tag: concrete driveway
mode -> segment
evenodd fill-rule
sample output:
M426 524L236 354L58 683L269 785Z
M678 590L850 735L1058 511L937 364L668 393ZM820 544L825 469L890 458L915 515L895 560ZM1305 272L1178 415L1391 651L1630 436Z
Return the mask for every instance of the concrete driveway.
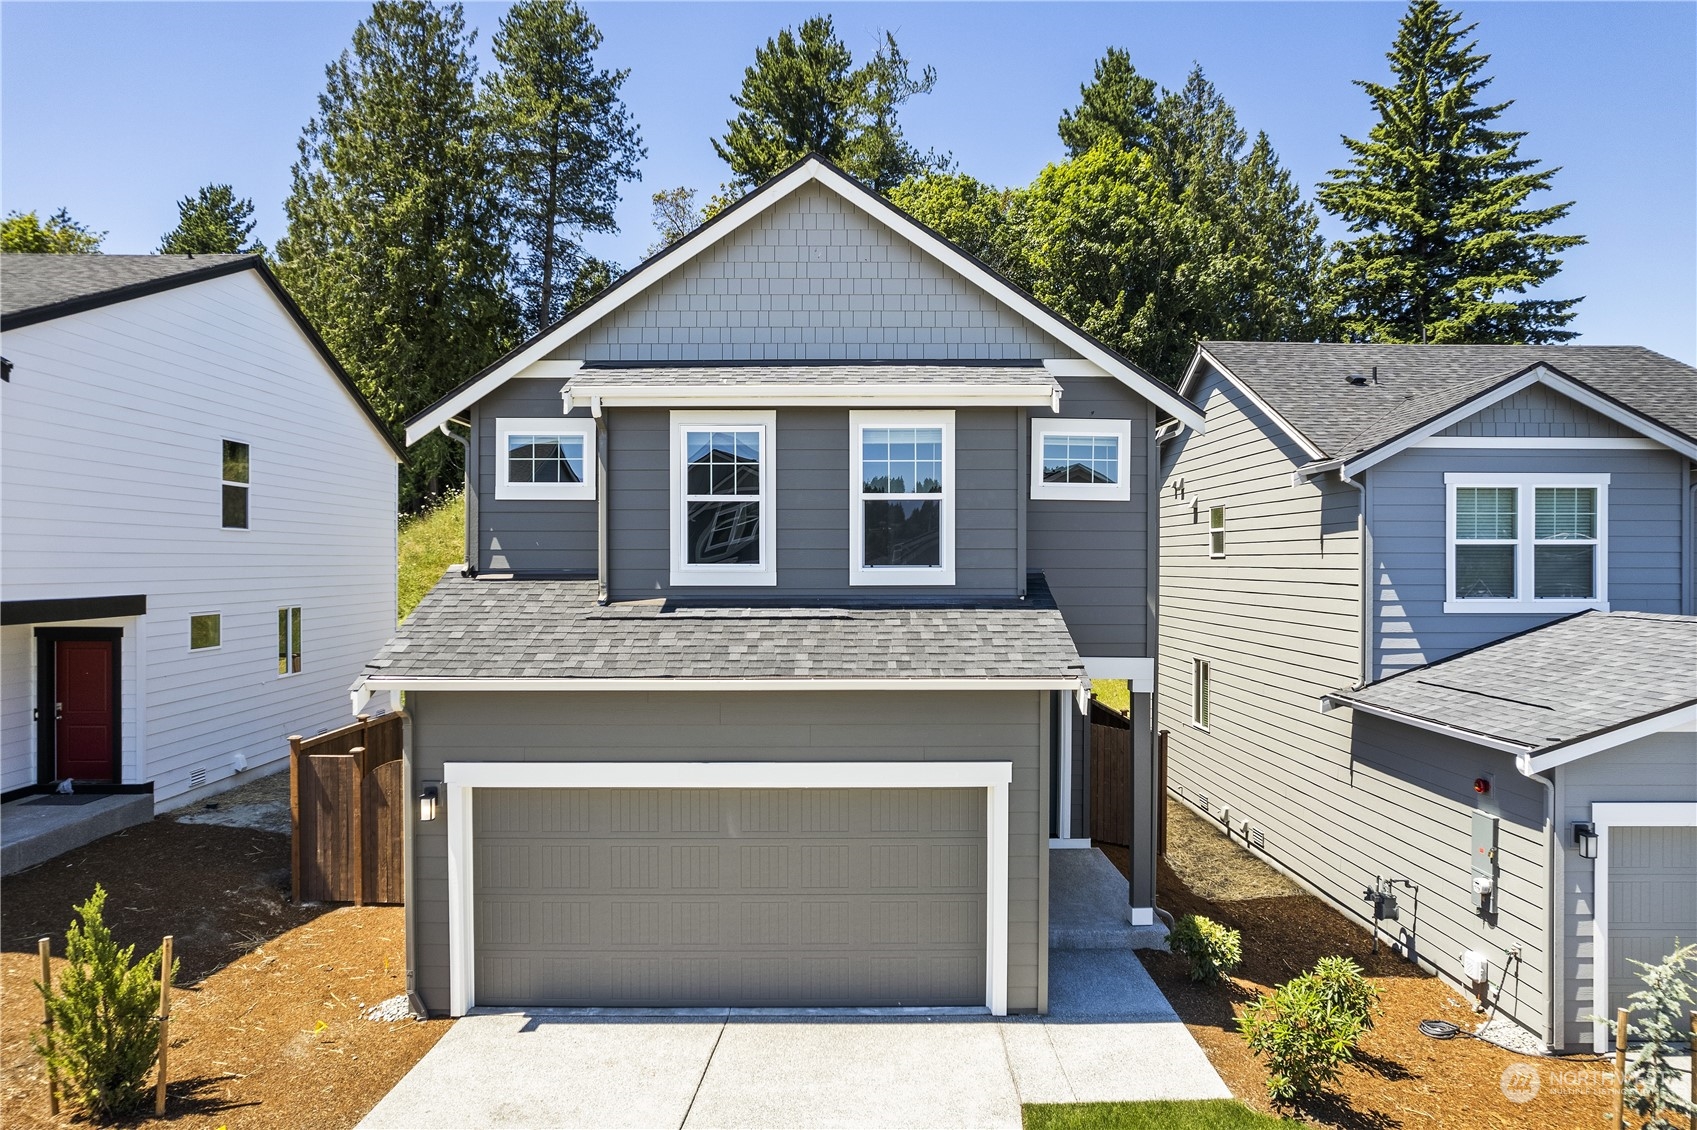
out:
M370 1128L639 1128L1020 1127L1020 1103L1229 1097L1229 1092L1129 948L1051 952L1051 1015L1000 1019L977 1014L873 1015L761 1014L740 1010L601 1015L583 1010L477 1010L459 1022L360 1124Z

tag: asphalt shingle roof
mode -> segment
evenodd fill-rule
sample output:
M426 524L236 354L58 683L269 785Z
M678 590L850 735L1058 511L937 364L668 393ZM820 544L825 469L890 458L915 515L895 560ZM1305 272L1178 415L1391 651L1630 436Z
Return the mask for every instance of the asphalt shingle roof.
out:
M1084 666L1045 583L1034 574L1027 599L946 602L735 605L660 599L597 606L595 580L465 578L451 568L366 668L366 676L381 678L821 678L1082 678Z
M1030 386L1048 391L1057 383L1039 363L995 365L880 363L835 364L831 363L637 366L586 366L570 379L573 385L610 389L722 386L728 388L771 386L816 386L826 388L861 385L952 385L977 383Z
M254 256L233 254L184 255L28 254L8 253L0 256L0 315L8 318L31 311L110 294L131 288L169 282L179 276L213 272L256 260Z
M1697 701L1697 617L1642 613L1590 611L1380 681L1359 690L1338 691L1328 696L1333 702L1379 708L1525 746L1529 752L1540 753Z
M1540 362L1676 432L1697 442L1697 369L1638 346L1493 346L1222 342L1204 342L1201 346L1328 457L1345 458L1370 450ZM1353 374L1370 378L1365 386L1353 386L1345 379Z

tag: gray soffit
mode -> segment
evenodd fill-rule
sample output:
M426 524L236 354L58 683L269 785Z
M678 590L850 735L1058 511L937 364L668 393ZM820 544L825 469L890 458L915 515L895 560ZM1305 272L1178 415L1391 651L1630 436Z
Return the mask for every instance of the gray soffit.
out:
M594 579L470 579L451 569L365 669L365 678L377 680L464 679L629 679L720 680L1083 679L1083 663L1042 577L1033 575L1026 600L775 603L771 605L661 599L597 606Z
M184 255L28 254L0 254L0 314L9 328L131 298L246 268L257 262L256 256L235 254Z
M1359 690L1340 690L1325 697L1335 706L1354 706L1442 726L1541 753L1697 702L1697 617L1592 610L1380 681Z
M1209 342L1199 345L1313 445L1331 458L1348 458L1382 445L1541 364L1687 439L1697 441L1697 369L1638 346L1512 346ZM1349 377L1367 378L1364 385L1350 384Z

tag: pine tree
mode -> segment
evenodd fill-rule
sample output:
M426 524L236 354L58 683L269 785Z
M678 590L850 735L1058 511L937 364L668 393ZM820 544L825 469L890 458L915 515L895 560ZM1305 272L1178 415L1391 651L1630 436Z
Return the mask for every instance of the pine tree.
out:
M1092 82L1080 87L1081 103L1075 109L1063 112L1059 125L1059 135L1073 158L1085 153L1106 137L1116 140L1122 147L1130 149L1142 147L1153 135L1157 102L1155 82L1137 73L1126 50L1110 46L1104 56L1096 62Z
M0 223L0 251L11 253L99 254L101 245L107 233L94 231L73 219L62 206L43 223L35 212L10 211Z
M315 116L303 130L287 208L288 232L277 248L281 277L392 431L399 435L401 422L501 354L517 334L517 312L504 287L509 258L492 148L477 110L475 61L459 3L437 7L423 0L381 0L355 30L352 46L327 68L327 85ZM437 436L413 447L402 479L401 504L409 513L457 482L461 449Z
M1554 277L1562 264L1558 253L1585 243L1583 236L1552 234L1543 230L1568 215L1572 202L1530 207L1532 194L1547 191L1556 172L1518 154L1525 132L1497 129L1494 123L1513 102L1483 103L1479 100L1493 79L1482 76L1489 59L1470 38L1477 24L1458 26L1462 16L1432 0L1412 0L1389 54L1393 83L1357 82L1368 94L1377 118L1365 140L1343 138L1351 157L1347 168L1333 170L1317 194L1323 208L1347 221L1354 238L1342 244L1330 276L1345 333L1357 339L1386 342L1552 343L1577 336L1566 328L1580 299L1520 297Z
M933 151L922 153L905 139L898 124L899 108L916 95L931 93L936 83L935 67L925 66L917 79L910 74L911 66L891 33L885 32L883 42L865 69L864 121L846 166L876 191L886 193L907 179L929 170L943 170L950 162Z
M229 184L213 184L202 187L196 194L178 200L179 218L178 226L162 237L159 254L216 254L223 253L264 254L264 245L257 241L244 246L255 227L253 201L248 198L237 199Z
M527 329L534 332L560 318L589 261L581 243L585 233L618 231L615 214L622 182L640 179L638 163L645 154L636 127L619 93L629 71L597 68L594 55L604 41L601 33L573 0L523 0L507 10L492 41L492 52L500 68L485 81L485 102L514 233L522 249L516 278Z

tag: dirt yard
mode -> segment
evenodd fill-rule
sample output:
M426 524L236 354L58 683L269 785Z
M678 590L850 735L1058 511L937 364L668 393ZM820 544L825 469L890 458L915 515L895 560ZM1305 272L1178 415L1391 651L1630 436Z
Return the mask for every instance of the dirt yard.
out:
M1247 1049L1234 1022L1243 1005L1261 992L1311 967L1319 957L1340 954L1355 959L1382 989L1383 1012L1362 1042L1358 1063L1344 1069L1336 1100L1305 1115L1312 1124L1344 1130L1389 1130L1436 1125L1452 1130L1565 1130L1602 1125L1613 1105L1612 1064L1589 1055L1559 1058L1521 1056L1475 1039L1434 1040L1419 1034L1416 1025L1425 1018L1445 1019L1469 1031L1481 1020L1446 981L1420 972L1383 948L1375 955L1367 932L1226 838L1215 825L1174 800L1169 806L1168 854L1159 872L1159 905L1174 915L1199 913L1242 931L1245 961L1226 985L1201 987L1190 982L1184 961L1166 953L1140 951L1141 958L1234 1094L1259 1110L1271 1111L1264 1089L1266 1069ZM1501 1087L1505 1071L1520 1063L1538 1072L1540 1087L1534 1099L1521 1105L1507 1101ZM1103 849L1124 869L1125 849Z
M173 996L170 1102L165 1120L136 1123L176 1127L337 1128L354 1126L447 1029L447 1022L371 1021L360 1012L404 991L403 911L398 907L295 907L288 902L288 837L260 827L227 827L162 817L6 879L0 913L0 1123L9 1128L63 1125L76 1120L49 1116L44 1072L30 1045L40 1020L36 938L52 936L55 977L62 966L64 933L74 905L87 897L97 880L108 889L107 920L120 940L150 951L170 932L181 966Z

